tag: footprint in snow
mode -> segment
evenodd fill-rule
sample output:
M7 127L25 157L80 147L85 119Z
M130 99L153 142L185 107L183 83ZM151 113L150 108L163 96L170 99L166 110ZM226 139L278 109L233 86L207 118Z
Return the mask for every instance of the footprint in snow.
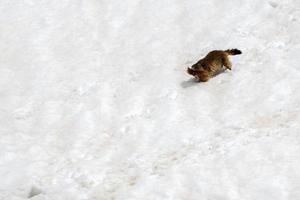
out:
M278 7L278 4L275 2L271 1L267 2L270 3L268 4L274 8Z
M30 191L28 195L28 199L32 198L43 193L43 191L41 189L34 186L32 186Z

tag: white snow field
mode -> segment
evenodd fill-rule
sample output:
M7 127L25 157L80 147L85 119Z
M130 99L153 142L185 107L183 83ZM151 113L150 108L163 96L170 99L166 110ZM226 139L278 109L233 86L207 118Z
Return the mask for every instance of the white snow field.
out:
M0 0L0 200L229 200L300 200L300 0L185 0L14 0ZM243 55L232 56L233 70L224 72L205 83L197 83L184 70L212 50L236 48L243 50Z

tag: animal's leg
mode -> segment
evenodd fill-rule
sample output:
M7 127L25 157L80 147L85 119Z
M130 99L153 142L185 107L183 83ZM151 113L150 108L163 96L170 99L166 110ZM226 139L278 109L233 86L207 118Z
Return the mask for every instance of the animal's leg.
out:
M222 60L223 64L227 69L231 70L232 64L229 59L228 56L224 56Z
M202 71L196 75L198 76L198 77L201 82L205 82L209 80L210 78L210 76L208 72L206 71Z

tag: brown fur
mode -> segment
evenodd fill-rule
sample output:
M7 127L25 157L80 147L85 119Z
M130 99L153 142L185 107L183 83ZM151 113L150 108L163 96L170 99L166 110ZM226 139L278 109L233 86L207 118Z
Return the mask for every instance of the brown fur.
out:
M205 82L215 75L221 70L223 69L223 66L227 69L231 70L232 65L229 59L229 55L237 55L242 53L240 50L236 49L231 49L229 50L224 50L226 51L220 50L215 50L208 53L204 58L200 60L196 63L190 68L187 69L187 73L191 75L196 77L199 81Z

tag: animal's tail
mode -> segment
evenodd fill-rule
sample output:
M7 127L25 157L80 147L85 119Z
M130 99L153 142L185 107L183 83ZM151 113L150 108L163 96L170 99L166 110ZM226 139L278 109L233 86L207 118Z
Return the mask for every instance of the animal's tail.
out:
M238 49L229 49L224 51L230 55L237 55L242 54L242 51Z
M187 69L187 73L191 75L195 76L196 74L195 70L192 69L188 67Z

